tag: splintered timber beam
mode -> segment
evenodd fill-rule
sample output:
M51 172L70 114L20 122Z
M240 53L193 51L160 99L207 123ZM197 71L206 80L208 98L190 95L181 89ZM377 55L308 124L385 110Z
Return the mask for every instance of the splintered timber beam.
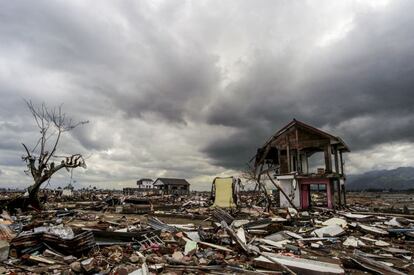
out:
M266 146L265 150L262 155L259 161L256 162L254 168L254 174L257 178L257 167L258 169L259 165L261 165L261 169L259 173L259 177L261 172L261 171L263 168L263 164L270 150L271 146L269 145L267 146Z
M296 154L296 171L301 172L302 172L302 169L299 167L301 166L300 159L299 140L298 128L297 130L296 128L295 132Z
M338 149L336 144L334 147L334 156L335 168L335 172L338 174L340 174L339 166L339 162Z
M288 169L288 173L290 173L292 169L291 168L291 161L290 150L290 146L289 142L288 137L286 137L286 141L287 145L286 149L287 153L287 159Z
M260 168L260 170L259 174L257 178L257 183L260 191L260 189L262 189L265 196L266 200L268 204L267 209L267 211L269 211L271 206L271 200L268 195L266 189L262 183L261 182L261 177L263 173L263 163ZM267 172L269 171L267 170L266 170Z
M249 248L246 243L243 242L236 233L236 232L233 231L224 220L222 222L221 220L221 225L235 242L244 252L248 254L251 252Z
M332 148L330 144L328 144L325 148L324 154L325 158L325 166L327 174L332 172Z

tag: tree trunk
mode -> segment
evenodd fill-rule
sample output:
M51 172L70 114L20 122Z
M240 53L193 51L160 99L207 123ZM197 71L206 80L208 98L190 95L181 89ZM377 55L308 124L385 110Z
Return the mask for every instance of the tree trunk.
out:
M29 197L28 204L35 208L36 209L41 209L42 207L42 206L39 199L38 193L40 189L41 185L44 181L40 180L37 180L33 185L28 188Z
M28 188L28 192L29 196L28 197L22 196L17 197L9 201L2 205L0 205L1 208L5 208L11 213L16 213L17 208L23 210L21 211L26 211L30 208L28 207L30 206L37 210L41 210L42 208L42 204L39 198L38 193L42 184L48 179L44 180L40 179Z

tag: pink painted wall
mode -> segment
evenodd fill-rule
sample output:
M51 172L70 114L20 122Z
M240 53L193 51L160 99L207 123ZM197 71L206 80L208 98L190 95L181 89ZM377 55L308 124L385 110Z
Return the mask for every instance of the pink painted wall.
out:
M310 185L313 184L322 184L326 185L327 205L328 208L333 208L333 193L332 184L329 179L325 178L305 178L303 179L299 179L300 188L301 208L304 209L309 208L311 202L310 201Z

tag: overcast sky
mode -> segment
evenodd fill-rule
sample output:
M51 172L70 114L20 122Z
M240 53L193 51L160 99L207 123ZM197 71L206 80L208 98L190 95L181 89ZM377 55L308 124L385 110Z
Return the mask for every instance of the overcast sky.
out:
M358 173L374 169L388 169L400 166L414 166L414 69L414 1L388 1L384 0L358 1L259 1L170 1L15 1L0 2L0 187L27 187L32 180L23 173L25 166L21 159L24 152L21 142L34 146L38 132L23 99L54 106L61 104L68 115L91 122L64 136L60 153L81 153L88 157L86 170L79 168L73 174L77 186L114 187L133 186L136 180L143 177L186 177L195 189L207 188L216 175L237 175L266 139L294 118L321 128L344 139L353 152L348 155L346 166L348 173ZM61 172L51 183L52 188L69 182L69 173Z

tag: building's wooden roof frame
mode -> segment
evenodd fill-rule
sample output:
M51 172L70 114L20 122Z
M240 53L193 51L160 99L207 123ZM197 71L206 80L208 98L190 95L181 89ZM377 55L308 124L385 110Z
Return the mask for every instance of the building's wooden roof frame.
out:
M350 152L349 148L346 144L340 137L334 136L324 131L309 125L303 122L293 119L293 120L277 132L261 147L264 148L270 144L279 137L285 133L290 129L295 126L303 127L304 128L310 131L325 137L326 138L332 141L331 142L331 143L340 145L338 149L345 152Z
M256 160L254 166L257 167L257 165L262 164L266 158L268 153L272 147L272 143L276 141L280 137L294 127L297 126L304 128L304 129L316 134L322 136L330 141L330 144L337 146L338 151L346 152L350 152L349 148L343 140L339 137L334 136L324 131L309 125L303 122L293 119L293 120L277 132L260 148L256 154L250 161ZM312 152L320 151L320 149L317 149Z

